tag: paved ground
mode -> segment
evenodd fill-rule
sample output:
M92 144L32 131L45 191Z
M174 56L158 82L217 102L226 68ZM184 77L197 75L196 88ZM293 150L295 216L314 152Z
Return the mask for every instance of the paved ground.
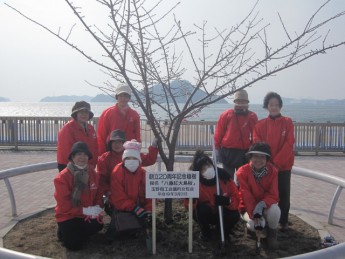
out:
M292 175L292 182L291 208L290 212L300 217L315 227L320 230L321 237L328 233L334 236L337 241L341 242L345 242L345 196L344 192L341 194L334 213L334 224L330 226L327 222L330 203L337 186L300 176ZM17 205L18 216L23 217L29 214L48 207L52 207L56 204L53 195L54 190L53 179L58 170L50 170L9 178L14 191ZM32 164L54 161L56 156L55 151L22 151L18 152L4 151L0 151L0 171L6 169ZM301 167L345 178L345 157L323 156L296 156L295 166ZM11 215L11 206L7 190L4 181L0 181L0 248L2 245L2 241L1 237L12 227L13 223ZM189 165L180 163L176 166L175 170L186 170ZM155 170L156 166L149 168Z

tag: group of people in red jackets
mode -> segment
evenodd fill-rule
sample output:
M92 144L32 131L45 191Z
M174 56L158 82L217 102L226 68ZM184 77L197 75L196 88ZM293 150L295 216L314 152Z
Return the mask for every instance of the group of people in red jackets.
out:
M114 208L119 210L132 211L138 218L142 219L149 215L151 208L151 202L145 198L145 189L143 185L145 181L145 172L141 167L153 165L156 161L158 153L157 139L153 140L147 154L141 153L140 132L140 122L138 113L128 105L131 95L130 87L121 84L116 90L116 96L117 103L103 112L99 120L97 133L89 121L94 115L91 110L90 104L84 101L76 102L72 109L71 120L58 132L57 159L59 172L54 179L56 204L55 211L58 228L57 234L59 239L68 250L80 250L84 242L89 236L98 232L103 228L102 215L104 210L111 216ZM110 192L116 188L117 192Z
M283 104L281 96L274 92L267 93L263 102L263 108L268 109L269 116L258 121L257 115L248 109L249 101L247 92L242 89L235 93L233 109L229 109L222 113L217 123L214 140L218 161L222 162L224 168L230 176L231 180L237 184L240 200L238 210L247 224L248 229L253 231L257 229L264 229L263 236L267 235L268 246L275 250L277 246L277 231L279 224L282 231L287 231L289 227L288 219L290 204L291 171L294 161L294 128L291 118L280 115ZM237 203L236 194L230 201Z
M190 166L191 170L200 172L200 181L199 198L194 200L193 216L200 228L200 238L205 241L212 239L210 226L215 225L219 228L219 218L217 207L222 205L223 211L225 237L228 238L232 228L239 220L241 214L249 229L253 231L258 228L266 230L269 248L277 247L277 231L279 223L283 231L288 230L288 217L290 205L290 192L291 170L294 160L294 134L292 120L280 114L283 103L279 94L271 92L265 96L263 107L269 111L268 117L259 121L255 113L250 111L248 95L245 90L238 90L235 94L233 109L229 109L221 114L217 124L214 139L218 161L223 163L223 168L217 168L214 162L202 151L197 151ZM128 105L131 95L130 87L121 84L116 91L116 104L103 112L99 120L97 134L89 121L93 116L90 106L86 101L77 102L72 109L71 119L60 131L58 137L57 158L59 173L55 178L56 220L58 224L58 236L67 249L76 250L81 248L86 238L103 228L102 217L103 210L111 216L114 209L133 212L140 219L148 217L151 212L151 201L145 198L145 170L141 167L155 164L158 154L157 139L154 140L147 154L141 154L139 114ZM216 169L218 173L220 193L216 193Z

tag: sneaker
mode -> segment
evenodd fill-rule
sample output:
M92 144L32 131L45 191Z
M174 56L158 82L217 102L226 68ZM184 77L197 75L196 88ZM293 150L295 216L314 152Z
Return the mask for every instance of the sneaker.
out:
M322 247L328 247L333 246L338 244L340 243L336 241L333 236L327 235L329 236L325 236L322 243L321 242Z

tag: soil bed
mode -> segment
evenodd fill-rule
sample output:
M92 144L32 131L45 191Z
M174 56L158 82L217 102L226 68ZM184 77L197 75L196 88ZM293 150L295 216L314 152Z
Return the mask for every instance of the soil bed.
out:
M193 227L193 254L188 254L188 213L183 207L183 200L173 200L174 220L172 224L168 225L163 222L163 213L164 201L159 201L157 207L157 252L155 256L151 255L146 248L144 234L140 233L135 237L129 237L116 240L110 244L106 242L104 234L105 229L95 236L90 237L83 250L76 252L67 251L57 239L56 234L57 227L54 215L54 210L50 209L18 223L4 238L4 247L8 249L40 256L55 258L100 258L104 259L111 258L201 258L214 258L219 256L220 241L219 234L214 231L214 239L210 242L204 242L199 239L199 228L194 222ZM236 258L279 258L301 254L321 249L318 231L294 215L290 215L290 229L286 232L278 231L278 249L274 251L267 250L265 239L261 241L262 247L259 255L256 254L255 243L255 237L249 234L244 238L244 228L242 223L237 224L231 236L231 243L226 249L227 257ZM105 216L105 224L109 223L109 217Z

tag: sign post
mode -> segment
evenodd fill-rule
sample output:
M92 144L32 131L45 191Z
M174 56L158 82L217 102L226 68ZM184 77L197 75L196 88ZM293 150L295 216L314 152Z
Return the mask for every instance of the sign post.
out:
M153 207L152 216L152 253L156 255L156 209L155 205L156 199L175 198L189 198L188 211L189 218L188 231L188 247L189 253L192 253L192 229L193 219L192 215L193 207L193 198L199 198L199 171L194 171L176 172L170 171L168 172L146 172L146 198L152 198L152 209Z

